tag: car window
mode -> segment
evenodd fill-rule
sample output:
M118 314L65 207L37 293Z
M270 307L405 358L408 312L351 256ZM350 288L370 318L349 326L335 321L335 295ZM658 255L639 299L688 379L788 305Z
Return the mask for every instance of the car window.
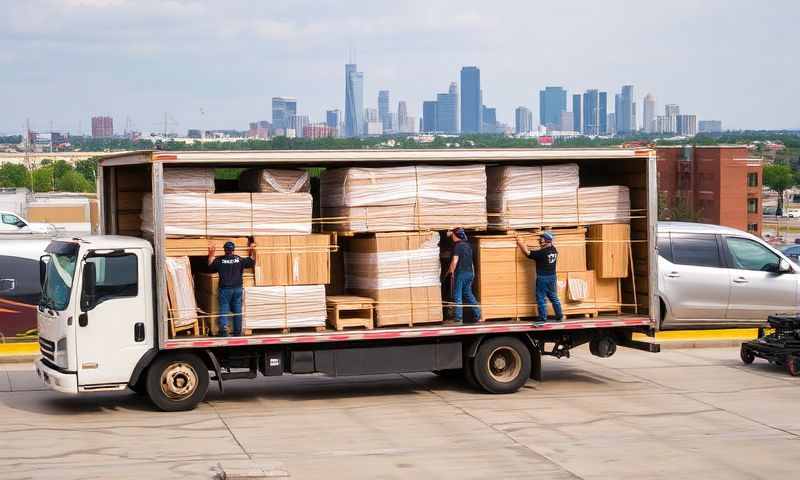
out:
M123 254L125 255L102 256L89 257L87 261L96 264L96 305L110 298L131 297L138 295L138 269L137 258L135 254Z
M16 226L16 225L19 221L18 217L14 215L8 214L2 214L2 222L5 224L12 225Z
M671 244L669 234L659 234L657 238L657 247L659 255L663 258L671 262L673 259L672 255Z
M700 235L672 234L671 237L672 262L676 264L711 267L721 267L722 264L715 235Z
M762 245L749 239L734 237L726 237L727 246L731 256L733 267L738 269L760 271L772 271L776 269L779 262L779 257L774 253Z
M800 254L800 246L794 246L796 247L791 247L785 250L785 253L789 255L796 255Z

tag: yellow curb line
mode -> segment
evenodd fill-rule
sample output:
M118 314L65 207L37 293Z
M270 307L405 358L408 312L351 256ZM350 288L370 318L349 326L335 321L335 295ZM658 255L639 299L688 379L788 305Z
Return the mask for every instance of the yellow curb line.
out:
M664 342L677 341L699 341L722 340L751 340L758 337L758 328L749 328L747 329L731 329L709 330L693 330L657 332L655 339L642 334L634 334L634 340Z
M27 355L35 354L39 353L39 347L38 343L30 343L26 342L24 343L10 343L0 344L0 357L4 356Z

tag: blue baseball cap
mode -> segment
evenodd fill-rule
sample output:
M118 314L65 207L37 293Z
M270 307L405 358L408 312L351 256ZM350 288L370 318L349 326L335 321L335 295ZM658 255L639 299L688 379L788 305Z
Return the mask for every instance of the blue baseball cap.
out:
M229 241L228 241L223 245L224 250L228 251L228 250L232 251L235 249L235 245L233 242Z
M552 242L554 238L554 234L548 231L549 232L544 232L541 237L543 240L547 241Z
M461 227L457 227L454 231L454 233L457 237L463 241L467 241L467 236L465 230Z

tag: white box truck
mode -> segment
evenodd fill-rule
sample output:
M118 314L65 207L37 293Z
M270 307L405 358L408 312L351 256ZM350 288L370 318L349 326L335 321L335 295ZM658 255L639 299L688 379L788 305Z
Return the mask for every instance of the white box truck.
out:
M98 187L102 235L52 241L40 266L43 295L37 311L41 357L36 363L37 373L50 388L70 394L127 389L147 394L159 409L173 411L191 409L203 400L211 381L223 388L226 381L284 374L322 373L333 376L429 371L464 375L473 386L490 393L511 393L521 388L528 379L542 380L542 356L568 357L571 348L589 342L593 354L607 358L620 346L658 352L658 344L633 340L634 332L653 333L657 327L656 270L656 163L652 149L470 149L450 150L408 150L180 152L146 151L109 155L99 160ZM355 166L442 165L474 164L497 165L544 165L569 162L579 164L582 186L621 185L630 188L631 218L631 264L636 281L624 282L620 312L541 325L530 321L494 321L468 325L441 324L340 331L262 333L237 337L169 336L164 222L159 219L163 208L163 177L165 169L189 167L235 168L254 167L293 168L325 168ZM151 197L154 211L154 230L152 240L119 234L130 233L130 213L119 207L119 191L123 184L128 191L139 181L138 190Z

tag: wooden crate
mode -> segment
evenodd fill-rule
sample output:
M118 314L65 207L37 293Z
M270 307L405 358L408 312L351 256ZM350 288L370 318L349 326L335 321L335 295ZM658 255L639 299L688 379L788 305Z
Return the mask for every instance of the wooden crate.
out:
M329 296L326 298L327 306L327 324L339 332L348 327L362 327L369 330L373 328L373 324L374 302L372 298L355 296Z
M596 271L599 278L623 278L628 277L629 261L630 224L602 224L600 225L590 225L588 231L588 256L590 268Z

